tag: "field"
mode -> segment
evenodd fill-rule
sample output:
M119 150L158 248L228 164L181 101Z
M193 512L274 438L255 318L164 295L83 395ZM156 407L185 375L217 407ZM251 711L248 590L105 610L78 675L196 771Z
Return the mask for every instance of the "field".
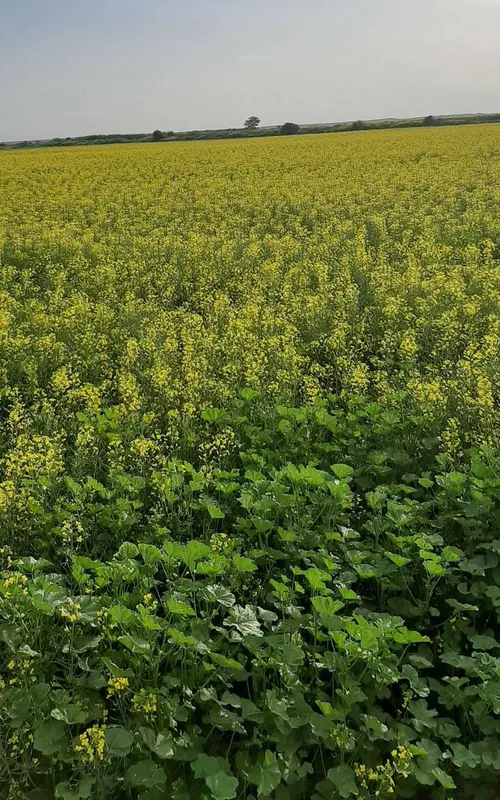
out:
M37 799L308 800L499 797L500 761L500 127L486 126L239 141L15 151L0 154L0 798Z

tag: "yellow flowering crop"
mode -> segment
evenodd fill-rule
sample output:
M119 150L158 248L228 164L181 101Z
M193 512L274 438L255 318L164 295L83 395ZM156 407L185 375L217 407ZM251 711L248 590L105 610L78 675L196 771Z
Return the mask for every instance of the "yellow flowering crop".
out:
M498 443L500 380L500 128L489 126L308 136L298 138L5 152L0 154L0 380L7 411L0 428L0 517L21 520L62 483L68 457L80 473L90 472L106 448L118 470L139 465L143 476L158 461L163 444L179 443L181 426L210 406L229 406L243 386L258 390L268 401L313 403L330 391L348 399L362 395L391 406L403 395L410 410L436 422L445 451L457 454L473 442ZM200 446L208 473L233 451L233 431L228 427ZM100 416L112 406L116 423L102 441ZM122 435L133 419L134 434Z

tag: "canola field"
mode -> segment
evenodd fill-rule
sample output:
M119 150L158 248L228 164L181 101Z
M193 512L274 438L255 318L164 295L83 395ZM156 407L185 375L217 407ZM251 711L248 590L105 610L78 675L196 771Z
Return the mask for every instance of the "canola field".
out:
M500 776L500 542L496 539L500 514L500 128L495 125L237 141L13 151L0 154L0 798L126 798L183 800L389 798L494 797Z

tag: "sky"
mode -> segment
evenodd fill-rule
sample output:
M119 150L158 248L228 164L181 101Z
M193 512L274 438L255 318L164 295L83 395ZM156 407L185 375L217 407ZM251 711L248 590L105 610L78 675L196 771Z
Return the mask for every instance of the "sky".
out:
M290 121L304 124L434 114L500 112L500 0L83 0L0 0L0 141L105 133L240 127L248 116L256 114L265 126Z

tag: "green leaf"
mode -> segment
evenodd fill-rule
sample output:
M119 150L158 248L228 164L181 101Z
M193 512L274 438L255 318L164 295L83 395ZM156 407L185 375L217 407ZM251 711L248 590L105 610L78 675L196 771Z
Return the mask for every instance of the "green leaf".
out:
M460 768L467 766L470 768L475 768L481 761L481 756L472 752L471 750L458 743L453 743L452 747L453 751L453 756L452 760L454 764Z
M311 602L315 610L322 616L331 616L335 614L344 607L344 603L338 600L334 600L330 597L323 597L319 596L317 597L312 597Z
M190 765L196 779L206 779L211 775L230 772L230 765L224 758L209 756L203 753L201 753Z
M195 571L195 567L197 562L212 555L212 552L209 546L202 542L195 540L190 540L183 549L182 555L180 555L192 573Z
M216 602L220 603L222 606L230 608L235 604L236 600L235 595L222 585L214 585L207 585L202 591L203 598L209 602L215 603Z
M150 565L156 565L162 561L162 554L160 550L155 546L150 544L141 543L138 548L142 558L145 564Z
M469 638L471 641L474 649L479 650L491 650L500 647L500 645L493 637L486 635L470 635Z
M385 552L385 556L391 561L398 567L401 568L405 566L412 560L397 554L394 554L389 552Z
M213 423L221 423L226 421L227 417L226 412L220 409L216 408L211 408L204 410L201 414L202 420Z
M119 726L109 726L106 730L105 736L107 748L107 751L110 756L123 757L127 756L131 751L134 741L134 736L124 728Z
M278 787L281 782L281 772L275 754L267 749L265 754L263 764L258 765L258 773L257 792L258 796L268 796Z
M338 590L343 600L349 601L352 600L359 600L359 597L356 592L349 588L339 587Z
M314 568L310 568L304 573L312 589L321 591L327 588L325 585L325 581L331 581L331 576L327 573L321 570Z
M137 653L145 656L149 654L151 650L151 646L149 642L137 636L131 637L133 636L126 635L120 636L118 640L126 647L134 653Z
M206 777L205 781L215 800L231 800L237 796L238 780L234 777L223 772L219 772Z
M436 780L440 783L443 788L451 790L457 788L451 776L438 767L436 767L432 770L432 774Z
M135 623L136 618L134 613L129 609L124 606L120 605L115 605L110 608L108 612L109 616L111 616L114 621L121 625L127 627Z
M83 724L87 719L87 713L77 706L73 704L68 704L68 705L58 708L53 709L51 713L51 717L62 722L66 722L68 724Z
M464 554L463 551L456 547L450 546L446 546L442 552L442 556L445 561L449 563L455 563L461 560Z
M173 740L169 732L166 735L162 733L155 734L155 732L150 728L141 727L139 731L145 743L150 750L156 754L159 758L164 759L170 758L173 756L174 752Z
M467 611L476 612L480 610L478 606L460 602L453 598L451 598L446 600L446 603L451 607L458 611ZM488 595L488 592L485 593Z
M150 759L145 759L130 766L125 773L124 779L127 786L135 788L153 788L163 786L166 781L166 776L163 768L159 767Z
M94 777L87 776L81 780L78 789L79 795L82 800L87 800L87 798L90 798L92 789L94 784Z
M328 771L328 779L336 788L341 798L348 798L352 795L357 795L358 793L353 770L348 765L342 765Z
M251 559L246 557L235 555L232 560L234 566L239 573L248 573L256 571L258 568L254 561Z
M397 629L394 633L394 641L395 641L401 644L419 643L430 642L429 637L423 635L416 631L412 631L402 626Z
M170 758L174 755L174 751L173 740L170 734L165 735L161 733L158 733L153 749L154 753L161 759L165 759Z
M132 669L128 668L124 669L119 668L116 664L107 657L103 656L102 661L105 667L106 667L113 677L126 677L128 678L133 677L134 673Z
M260 392L256 390L249 388L243 388L240 392L240 397L246 402L250 402L256 399L260 396Z
M335 464L331 465L331 469L337 478L342 479L352 476L354 472L353 468L345 464Z
M445 574L446 570L441 564L436 561L432 560L426 560L422 562L426 571L433 577L439 577Z
M170 598L167 602L167 607L169 612L173 614L185 616L195 616L195 613L191 606L175 598Z
M253 635L260 637L264 635L256 616L254 609L249 605L244 606L235 605L230 611L230 617L224 621L224 625L236 627L243 636Z
M120 547L115 557L125 560L132 559L138 555L139 551L138 547L134 544L129 542L124 542Z
M60 750L61 745L65 737L65 728L62 722L53 720L41 723L34 731L34 748L45 755L52 755Z
M81 794L74 792L69 783L70 782L58 783L55 790L55 798L61 798L61 800L79 800Z
M206 508L212 520L213 519L225 519L225 514L222 510L218 505L211 503L206 504Z
M241 672L244 670L243 666L237 661L233 659L227 657L222 654L215 652L210 652L209 654L211 659L217 664L222 667L223 667Z

